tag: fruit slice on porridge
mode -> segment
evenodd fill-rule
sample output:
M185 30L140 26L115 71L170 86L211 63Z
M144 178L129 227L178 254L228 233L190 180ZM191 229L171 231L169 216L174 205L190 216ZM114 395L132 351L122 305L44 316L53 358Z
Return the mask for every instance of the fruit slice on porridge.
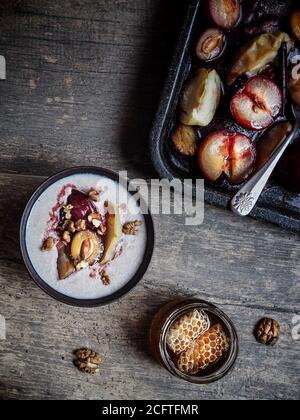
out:
M108 263L114 256L118 244L121 238L122 234L122 227L120 219L120 215L117 207L110 202L108 206L110 208L107 214L106 223L106 233L104 242L105 246L104 254L101 263L104 264Z
M120 254L121 250L122 234L128 234L124 228L129 223L137 224L134 226L140 226L142 222L129 222L122 227L119 207L111 202L101 202L101 193L95 190L86 193L75 188L73 188L65 203L56 206L57 219L56 224L52 225L52 232L53 236L48 236L45 240L42 246L42 251L50 251L56 245L58 255L57 262L57 270L59 280L65 280L74 273L89 269L95 269L101 279L105 278L104 284L110 284L107 278L106 267ZM56 236L56 241L52 238Z

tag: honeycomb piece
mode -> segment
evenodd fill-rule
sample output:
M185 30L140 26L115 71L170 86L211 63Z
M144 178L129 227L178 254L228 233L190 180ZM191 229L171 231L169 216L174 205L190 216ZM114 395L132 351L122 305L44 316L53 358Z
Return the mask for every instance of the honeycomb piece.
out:
M198 338L188 350L181 354L178 363L179 370L184 373L194 375L198 373L199 371L207 369L220 360L229 349L229 340L220 324L216 324L209 329L206 333Z
M205 312L196 309L190 311L184 315L177 321L173 325L170 329L167 336L167 344L170 350L177 355L178 355L190 347L192 344L200 335L205 333L210 327L210 323L209 318Z

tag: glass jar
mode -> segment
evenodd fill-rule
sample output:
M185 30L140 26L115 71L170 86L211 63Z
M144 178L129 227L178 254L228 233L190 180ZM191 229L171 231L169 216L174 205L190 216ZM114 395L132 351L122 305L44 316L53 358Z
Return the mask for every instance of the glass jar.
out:
M198 384L209 384L222 378L231 371L236 361L238 353L238 338L236 330L231 320L219 309L215 306L205 301L197 299L182 299L170 302L161 308L155 316L152 323L150 333L150 347L153 355L163 367L164 367L172 374L186 381ZM176 355L172 353L168 347L167 342L167 337L170 329L181 317L196 309L207 315L210 321L210 326L217 325L221 325L229 344L229 348L221 359L211 367L195 374L187 374L180 370L176 364Z

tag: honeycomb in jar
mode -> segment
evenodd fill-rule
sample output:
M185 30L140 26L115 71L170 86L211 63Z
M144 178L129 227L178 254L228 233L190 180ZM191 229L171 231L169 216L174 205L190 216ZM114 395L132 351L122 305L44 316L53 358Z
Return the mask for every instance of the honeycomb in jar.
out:
M186 374L194 375L205 369L209 368L220 360L225 354L229 350L230 342L221 324L215 324L204 334L194 341L191 347L181 354L178 360L178 367L180 371Z
M196 309L190 311L184 315L178 320L174 323L168 332L167 337L167 344L169 348L174 354L178 355L190 347L194 341L201 335L205 333L210 327L210 321L208 315L202 310L200 311Z

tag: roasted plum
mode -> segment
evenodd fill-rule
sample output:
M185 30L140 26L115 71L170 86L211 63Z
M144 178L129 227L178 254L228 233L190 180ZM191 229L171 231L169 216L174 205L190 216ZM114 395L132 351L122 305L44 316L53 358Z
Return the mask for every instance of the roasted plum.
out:
M291 16L290 21L291 28L294 35L299 42L300 40L300 10L295 10Z
M201 35L197 43L196 50L196 54L199 59L203 61L210 61L219 57L222 53L225 47L226 43L226 36L222 30L215 28L210 28L201 34Z
M66 246L61 242L60 242L57 247L58 253L57 265L58 275L60 280L63 280L70 276L75 270L75 266L72 260L69 255L68 251L68 247Z
M200 170L206 179L211 182L216 182L222 175L226 176L230 183L235 184L239 184L249 176L253 170L256 156L256 150L251 140L246 136L240 133L225 131L216 131L207 136L201 144L198 153L198 162Z
M281 160L275 172L278 182L289 190L299 193L300 191L300 164L299 166L300 158L300 141L290 146Z
M256 172L263 167L268 161L275 150L284 140L292 129L291 123L285 122L275 124L275 125L268 130L259 140L256 144L257 156L255 168Z
M231 29L235 27L238 23L240 19L241 15L241 5L240 0L208 0L208 8L211 18L216 25L221 28L226 29Z
M87 195L75 189L73 189L69 197L68 198L68 204L73 206L72 210L71 211L72 219L74 222L85 219L90 213L94 213L97 211L95 206L92 201L91 201Z
M290 95L293 101L296 105L300 107L300 75L298 70L297 72L297 67L296 65L294 69L293 69L291 77L289 83L289 89Z
M206 126L210 124L214 117L221 98L221 80L218 74L215 70L200 68L196 73L193 78L189 80L184 90L181 103L181 109L180 120L182 124L193 126Z
M281 23L279 19L275 16L268 16L261 19L260 19L254 23L249 24L244 26L244 33L248 36L256 36L260 35L264 33L271 33L280 32L281 28Z
M276 84L272 81L262 76L256 76L249 80L233 97L231 103L231 112L236 121L245 128L255 130L261 130L270 126L279 114L282 108L282 93Z
M84 261L91 265L98 259L103 255L103 246L101 238L94 232L89 230L85 230L87 231L78 232L74 237L71 244L71 255L75 262Z

